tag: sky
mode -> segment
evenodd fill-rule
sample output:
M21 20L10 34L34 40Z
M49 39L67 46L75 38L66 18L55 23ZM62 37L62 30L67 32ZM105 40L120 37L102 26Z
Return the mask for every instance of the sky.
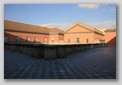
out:
M96 28L104 29L107 28L116 28L116 4L5 4L4 7L4 20L8 20L18 22L29 24L42 26L51 28L56 27L62 29L62 30L67 28L71 25L77 22L80 22Z

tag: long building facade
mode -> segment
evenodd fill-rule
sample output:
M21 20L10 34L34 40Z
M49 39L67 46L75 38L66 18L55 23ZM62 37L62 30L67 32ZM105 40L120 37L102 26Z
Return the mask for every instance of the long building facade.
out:
M30 43L47 44L86 44L91 43L89 44L96 43L107 43L108 45L115 46L116 44L116 31L115 29L111 30L107 29L104 31L102 31L100 30L82 23L78 22L75 23L68 28L64 30L61 30L57 28L50 28L38 26L32 25L21 23L5 20L4 21L4 42L7 43Z

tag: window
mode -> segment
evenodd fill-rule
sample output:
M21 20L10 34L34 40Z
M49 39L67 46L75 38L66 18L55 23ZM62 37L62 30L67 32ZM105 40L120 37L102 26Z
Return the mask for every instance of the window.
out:
M44 41L45 42L47 42L47 38L45 36Z
M103 43L105 43L105 40L103 40Z
M70 39L68 39L68 43L70 43Z
M61 39L58 41L61 43L64 41Z
M16 36L16 43L20 43L20 37L18 36Z
M38 42L38 38L36 37L34 37L34 42Z
M8 41L8 36L6 34L4 37L4 42L7 43Z
M30 37L26 37L26 42L30 42Z
M103 41L101 40L98 41L101 43L103 43Z
M96 43L96 37L94 40L94 43Z
M76 38L76 43L79 43L79 38Z
M90 42L88 41L90 40L86 39L86 43Z
M52 38L52 42L54 42L54 38Z

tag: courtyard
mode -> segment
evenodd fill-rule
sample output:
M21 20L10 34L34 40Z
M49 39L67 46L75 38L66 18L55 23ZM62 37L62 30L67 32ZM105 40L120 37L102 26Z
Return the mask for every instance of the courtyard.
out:
M7 79L116 79L116 47L103 47L101 48L97 48L88 50L84 52L80 52L68 55L64 58L60 58L52 60L46 60L42 58L35 58L28 55L20 54L22 53L12 52L10 51L5 49L4 52L4 78Z

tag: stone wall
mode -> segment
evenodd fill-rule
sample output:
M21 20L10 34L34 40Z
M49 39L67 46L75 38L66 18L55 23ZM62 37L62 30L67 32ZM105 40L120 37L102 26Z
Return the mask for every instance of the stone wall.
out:
M8 43L4 44L4 48L9 50L13 52L17 52L29 55L33 57L37 57L47 59L53 59L66 57L66 55L78 52L83 52L87 50L92 49L99 47L103 47L107 45L103 44L71 44L73 45L69 44L71 45L64 44L66 45L52 45L36 44L6 44Z

